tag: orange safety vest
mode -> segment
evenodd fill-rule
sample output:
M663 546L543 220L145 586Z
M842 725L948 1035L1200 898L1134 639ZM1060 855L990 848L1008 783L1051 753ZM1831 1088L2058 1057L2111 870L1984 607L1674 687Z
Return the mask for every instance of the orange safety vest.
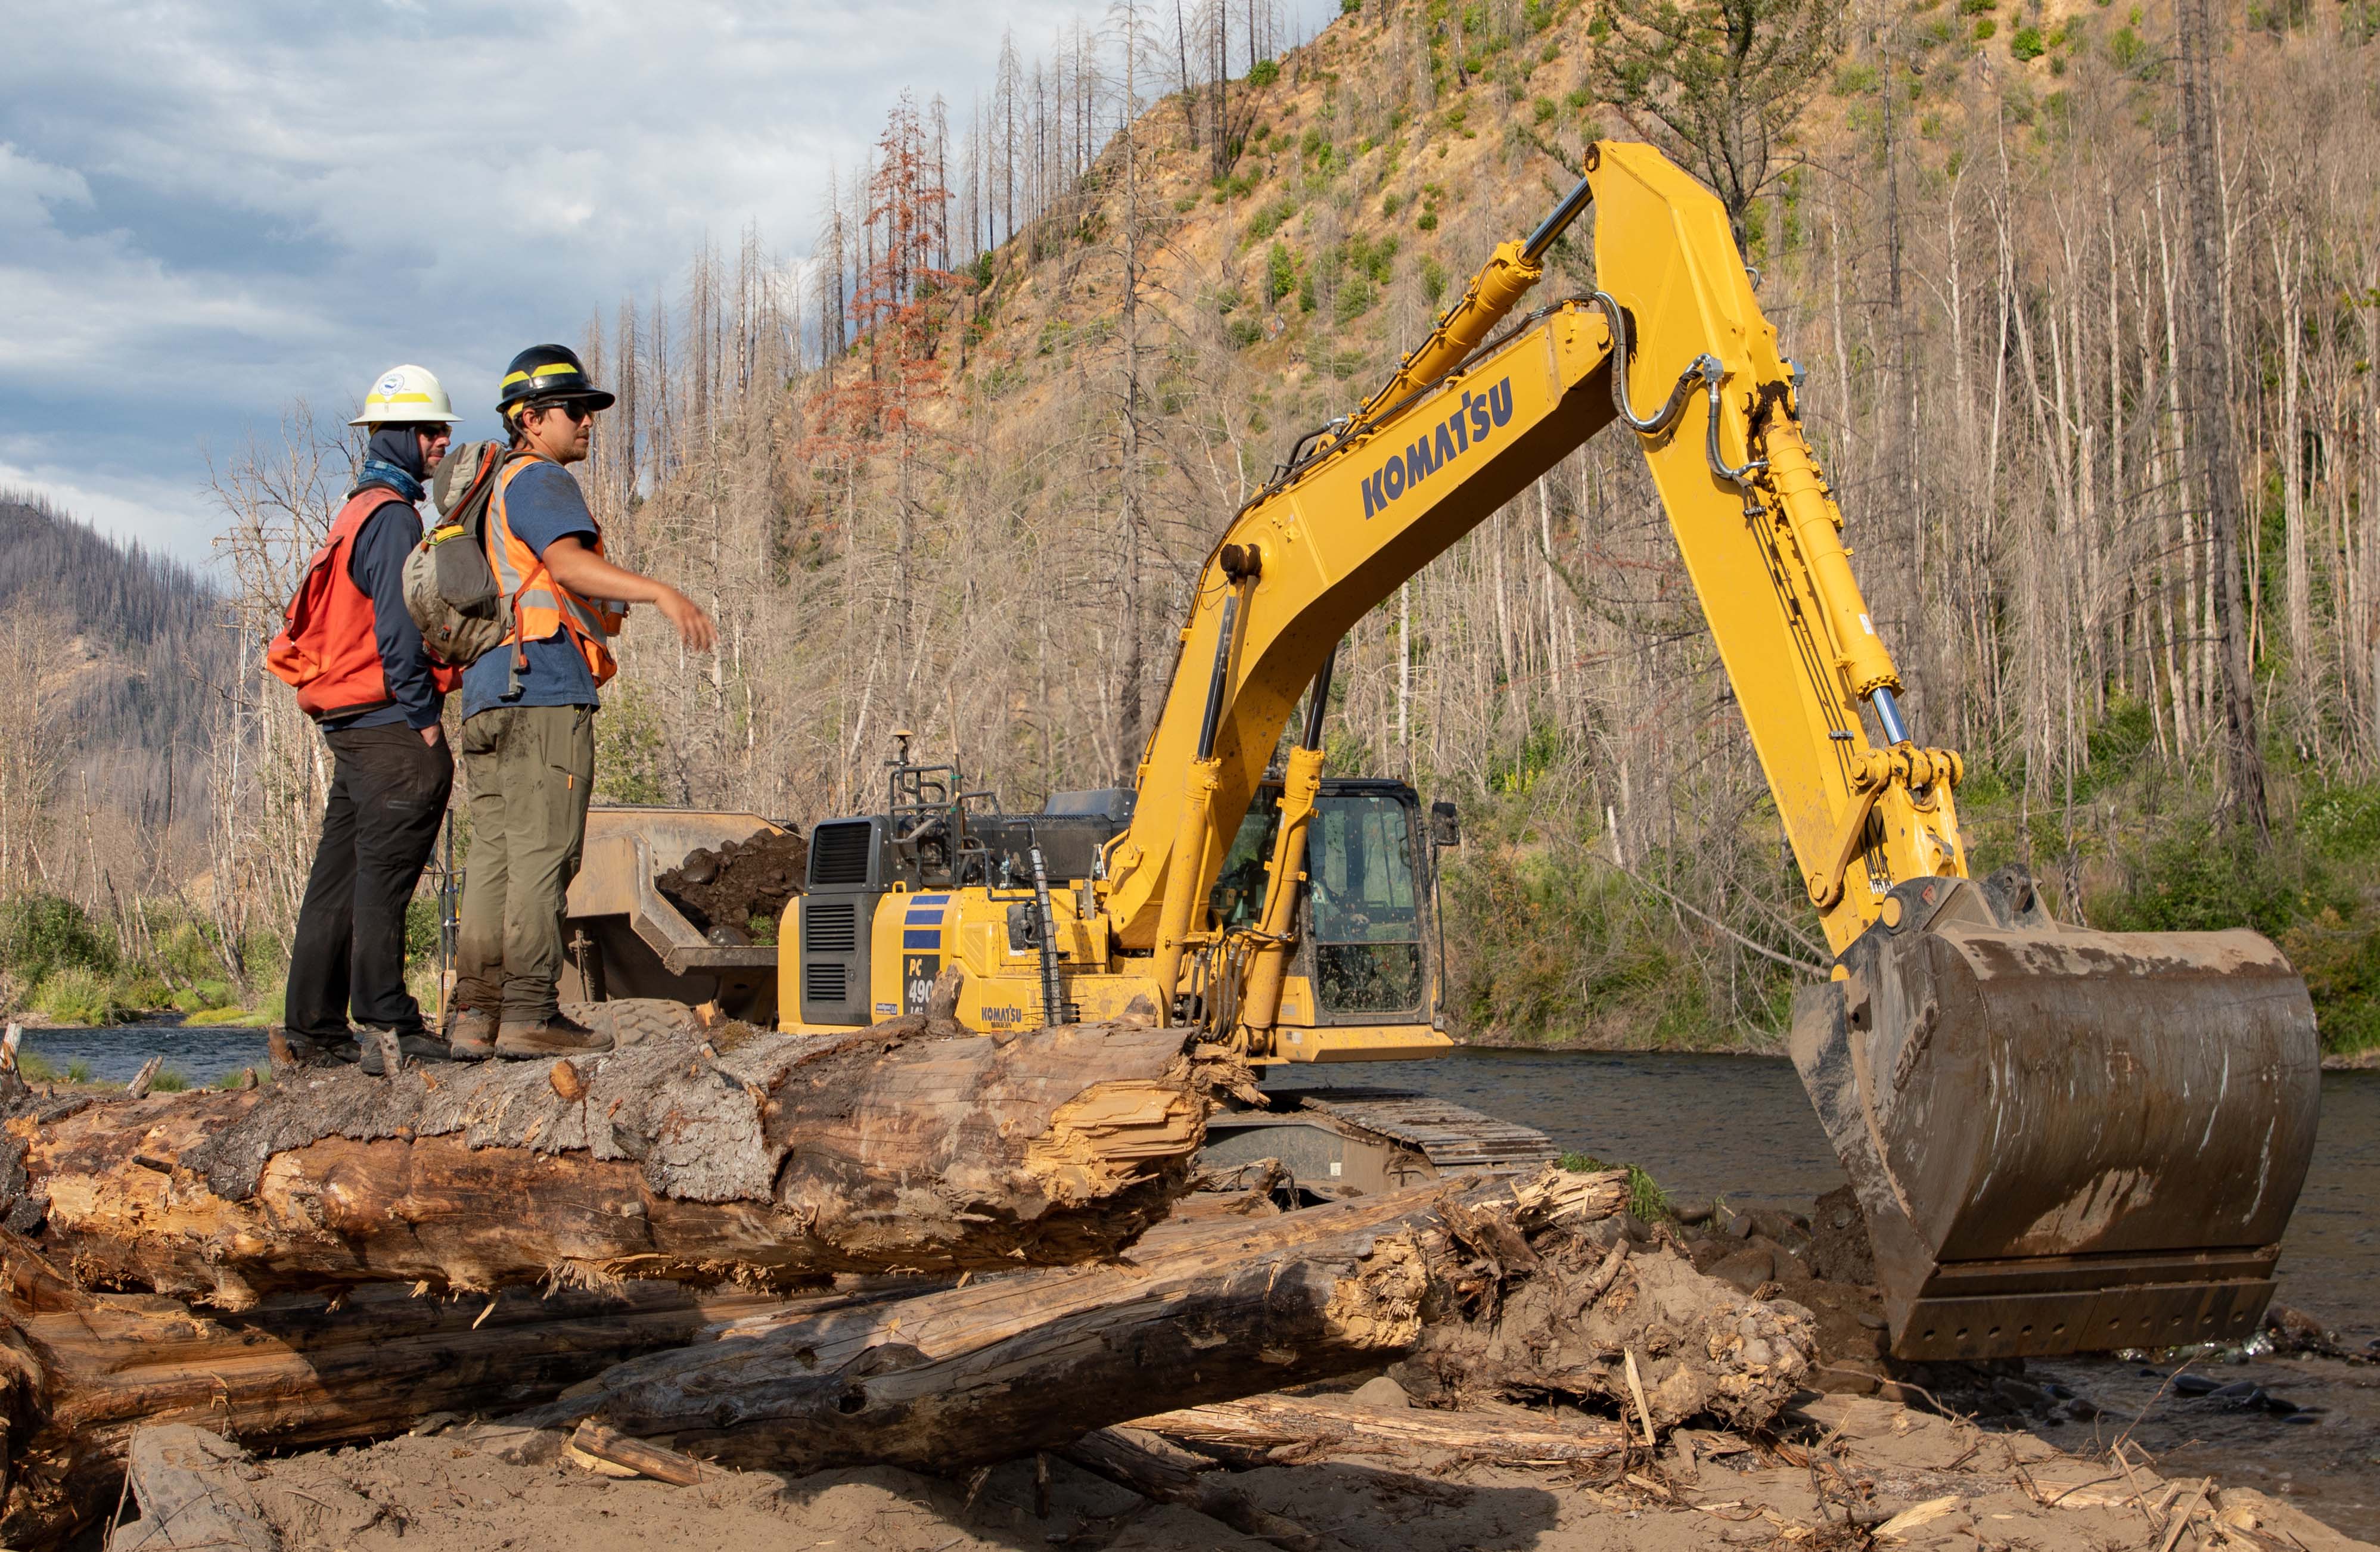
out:
M554 579L540 558L511 531L506 514L506 496L510 483L523 470L546 459L536 454L516 455L502 471L489 505L487 535L489 560L500 588L512 597L515 623L512 645L515 671L527 667L525 643L547 639L566 629L589 667L594 685L600 687L615 675L617 666L607 641L624 624L625 614L580 598ZM593 551L600 557L604 551L599 527Z
M352 495L341 509L285 612L283 627L267 647L267 665L275 675L297 688L299 707L317 721L358 715L392 704L380 653L373 600L354 583L350 571L353 544L365 522L387 503L406 504L402 497L383 487L369 486ZM460 674L433 666L433 680L441 690L452 690Z

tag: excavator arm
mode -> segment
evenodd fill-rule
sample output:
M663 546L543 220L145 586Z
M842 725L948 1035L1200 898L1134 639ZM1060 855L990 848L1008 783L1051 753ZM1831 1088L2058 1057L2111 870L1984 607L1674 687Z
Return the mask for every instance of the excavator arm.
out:
M1897 1352L1905 1357L1981 1357L2244 1337L2270 1294L2279 1241L2311 1157L2318 1053L2306 990L2276 948L2252 932L2115 936L2051 921L2021 869L1971 880L1954 801L1961 758L1914 739L1897 699L1901 681L1852 575L1840 515L1801 425L1796 369L1780 354L1716 199L1647 147L1604 141L1589 150L1585 180L1527 240L1505 244L1380 393L1305 444L1231 524L1205 564L1167 700L1140 763L1133 823L1111 843L1100 899L1118 946L1147 960L1160 994L1187 990L1186 964L1245 964L1233 1036L1260 1046L1276 1006L1334 645L1354 623L1437 555L1615 418L1643 447L1837 964L1831 980L1796 995L1792 1054L1868 1219ZM1315 701L1290 773L1254 953L1223 956L1203 904L1302 692ZM1541 309L1497 335L1565 227L1593 205L1598 291Z

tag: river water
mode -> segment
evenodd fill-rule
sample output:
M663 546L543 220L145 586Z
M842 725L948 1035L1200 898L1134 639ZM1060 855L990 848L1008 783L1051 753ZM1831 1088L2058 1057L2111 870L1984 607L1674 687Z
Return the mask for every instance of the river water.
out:
M1732 1205L1807 1210L1815 1198L1842 1182L1840 1171L1790 1062L1779 1058L1634 1052L1544 1052L1468 1049L1436 1061L1324 1066L1295 1071L1299 1085L1395 1086L1417 1089L1539 1128L1567 1149L1645 1168L1677 1203L1699 1203L1723 1192ZM2281 1267L2281 1299L2339 1328L2380 1334L2380 1070L2325 1073L2316 1155L2289 1231ZM28 1030L22 1046L63 1071L79 1060L98 1081L126 1082L155 1053L198 1086L266 1060L261 1030L182 1027L161 1023L125 1028Z
M1563 1053L1475 1049L1428 1061L1336 1066L1297 1071L1298 1085L1412 1087L1543 1130L1565 1149L1644 1167L1677 1203L1701 1204L1722 1192L1732 1205L1804 1211L1842 1177L1790 1061L1776 1058L1656 1053ZM2100 1422L2044 1431L2059 1447L2088 1450L2128 1424L2168 1474L2200 1473L2290 1496L2349 1534L2380 1538L2380 1366L2323 1359L2262 1359L2215 1365L2212 1375L2227 1384L2244 1378L2309 1410L2291 1425L2271 1410L2175 1394L2167 1382L2175 1365L2092 1358L2033 1363L2027 1372L2069 1385L2107 1409ZM2316 1153L2284 1246L2278 1298L2343 1333L2357 1349L2380 1331L2380 1071L2325 1073ZM200 1085L266 1060L261 1031L150 1025L127 1029L27 1031L24 1047L61 1070L80 1060L99 1080L127 1081L152 1053Z
M1562 1146L1610 1163L1633 1162L1648 1171L1676 1204L1703 1203L1723 1192L1731 1205L1808 1210L1815 1198L1842 1183L1842 1174L1791 1064L1782 1058L1632 1052L1561 1053L1470 1049L1439 1061L1320 1067L1297 1071L1300 1086L1329 1084L1411 1087L1540 1129ZM2380 1335L2380 1069L2323 1073L2321 1120L2313 1164L2285 1243L2278 1297L2332 1327Z

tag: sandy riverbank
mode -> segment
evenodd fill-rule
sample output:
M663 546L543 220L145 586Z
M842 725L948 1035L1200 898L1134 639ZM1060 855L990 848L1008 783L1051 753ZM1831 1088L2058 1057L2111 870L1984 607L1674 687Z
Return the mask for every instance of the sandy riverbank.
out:
M458 1427L376 1445L257 1462L242 1471L249 1504L285 1546L395 1551L427 1545L454 1552L722 1552L756 1546L904 1552L1069 1546L1131 1552L1262 1552L1285 1545L1359 1552L1606 1552L1738 1546L2024 1548L2060 1552L2142 1546L2335 1549L2364 1546L2296 1507L2256 1490L2161 1471L2138 1449L2070 1455L2024 1432L1995 1432L1875 1398L1807 1396L1763 1439L1688 1429L1654 1453L1593 1468L1535 1469L1467 1458L1461 1449L1414 1453L1370 1435L1402 1410L1396 1392L1375 1380L1359 1395L1325 1398L1344 1421L1337 1436L1295 1452L1290 1461L1231 1473L1231 1486L1272 1522L1263 1541L1187 1507L1154 1502L1061 1459L1011 1461L972 1485L886 1468L795 1476L724 1472L690 1487L600 1475L565 1456L558 1435L525 1448L518 1435ZM1560 1429L1560 1415L1519 1412L1532 1427Z

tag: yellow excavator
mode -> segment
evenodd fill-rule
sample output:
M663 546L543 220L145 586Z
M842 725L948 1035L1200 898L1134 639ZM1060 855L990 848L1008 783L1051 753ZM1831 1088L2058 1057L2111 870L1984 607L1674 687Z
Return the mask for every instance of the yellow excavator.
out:
M1794 1000L1791 1051L1866 1215L1897 1355L1974 1359L2237 1340L2254 1328L2313 1147L2319 1052L2306 988L2274 944L2252 932L2109 935L2054 922L2021 867L1973 879L1957 814L1961 756L1916 739L1897 699L1901 682L1853 578L1839 509L1800 423L1800 372L1779 351L1718 200L1647 146L1603 141L1587 150L1585 179L1527 238L1505 243L1378 394L1308 438L1226 527L1204 567L1164 706L1128 790L1059 794L1038 814L1002 814L953 768L913 762L904 734L883 812L820 822L773 948L705 940L656 903L653 868L714 834L700 817L599 810L572 906L579 952L617 965L611 992L660 992L801 1030L838 1030L935 1008L985 1032L1135 1015L1201 1028L1261 1065L1426 1057L1444 1051L1435 855L1457 840L1454 813L1395 782L1325 778L1322 737L1336 646L1358 618L1587 439L1617 420L1645 455L1836 964ZM1376 1189L1453 1167L1523 1163L1552 1154L1543 1135L1410 1094L1284 1090L1286 1103L1217 1120L1213 1158L1279 1158L1328 1191ZM1512 317L1557 239L1592 206L1597 291ZM638 954L655 973L618 984Z

